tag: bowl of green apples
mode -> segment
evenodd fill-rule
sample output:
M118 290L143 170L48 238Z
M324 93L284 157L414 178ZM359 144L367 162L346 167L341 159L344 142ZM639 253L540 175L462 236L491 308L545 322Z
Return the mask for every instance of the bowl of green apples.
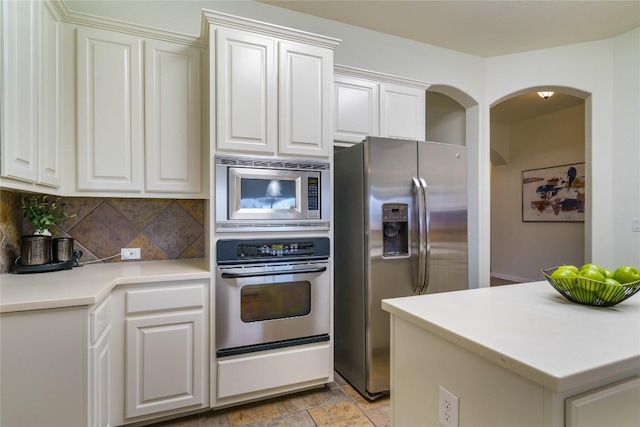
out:
M588 263L579 267L572 265L563 265L541 270L547 280L559 293L572 302L587 305L605 307L611 307L629 298L640 290L640 269L634 266L622 265L614 270L610 270L593 263Z

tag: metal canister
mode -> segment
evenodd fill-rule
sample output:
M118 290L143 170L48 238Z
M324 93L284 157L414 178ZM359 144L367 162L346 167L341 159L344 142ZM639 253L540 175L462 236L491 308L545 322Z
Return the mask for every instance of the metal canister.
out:
M61 238L56 238L52 239L52 254L53 262L66 262L74 260L73 253L74 239L69 237L63 237Z
M35 235L21 236L21 254L20 263L23 265L40 265L48 263L51 261L51 236Z

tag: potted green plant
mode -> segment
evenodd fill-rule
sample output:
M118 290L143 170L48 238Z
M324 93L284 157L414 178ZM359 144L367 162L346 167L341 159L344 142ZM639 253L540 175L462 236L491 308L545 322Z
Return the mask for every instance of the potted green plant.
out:
M41 197L36 195L31 195L23 197L22 206L24 213L24 218L31 222L36 228L35 235L51 235L48 229L50 226L62 223L66 220L75 216L75 214L69 215L65 210L65 204L59 202L60 198L49 201L49 196L46 195Z

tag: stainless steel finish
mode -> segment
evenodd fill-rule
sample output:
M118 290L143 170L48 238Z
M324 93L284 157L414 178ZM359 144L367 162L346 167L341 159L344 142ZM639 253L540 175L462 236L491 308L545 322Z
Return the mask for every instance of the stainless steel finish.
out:
M325 161L265 157L221 155L217 154L215 158L215 230L224 232L235 231L241 232L258 231L276 231L328 230L330 225L331 199L330 176L330 164ZM281 209L245 210L240 208L239 178L251 177L299 179L296 194L298 202L295 209L285 210ZM319 211L308 211L307 206L306 177L319 177Z
M330 298L331 294L330 265L328 260L313 262L303 261L278 264L251 264L240 266L218 266L216 277L216 349L219 350L307 337L315 335L328 334L330 329ZM305 316L290 317L265 321L245 322L241 321L240 304L240 295L242 287L259 284L272 284L308 280L311 284L311 312Z
M335 159L335 369L361 393L371 399L389 392L389 315L381 309L381 299L468 288L467 268L466 147L419 141L369 137L361 144L336 152ZM409 257L382 257L381 205L389 203L407 203L414 214L409 217Z

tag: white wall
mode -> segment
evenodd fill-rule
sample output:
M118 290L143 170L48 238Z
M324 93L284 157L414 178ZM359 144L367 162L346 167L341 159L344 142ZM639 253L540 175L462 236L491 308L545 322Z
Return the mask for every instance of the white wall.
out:
M452 144L466 146L466 111L463 106L448 96L435 92L427 91L426 96L426 139L430 141L442 142Z
M492 174L491 205L491 234L492 238L491 255L491 274L499 277L521 281L545 280L539 270L567 263L581 266L584 262L584 222L522 222L522 185L521 172L527 170L583 162L585 157L584 142L584 106L578 106L554 113L515 123L509 126L509 161L506 165L493 167Z
M640 97L640 28L612 39L491 58L487 59L487 100L492 104L512 94L528 89L546 86L556 86L575 89L589 94L586 101L587 121L585 127L587 173L591 178L587 200L585 260L607 265L630 264L640 265L640 233L631 232L631 217L640 217L640 176L638 172L638 160L640 156L640 131L638 122Z

